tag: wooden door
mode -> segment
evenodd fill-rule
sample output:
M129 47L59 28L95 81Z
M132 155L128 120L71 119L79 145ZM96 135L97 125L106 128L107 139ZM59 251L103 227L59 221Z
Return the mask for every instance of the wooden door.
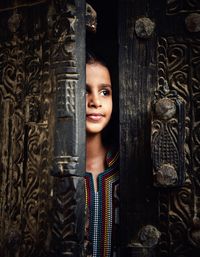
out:
M82 256L83 249L84 223L84 151L84 116L85 73L84 62L85 40L84 36L85 32L85 1L48 1L44 0L32 1L15 0L17 1L1 1L0 8L0 143L0 257L21 257L30 256L34 257L51 256Z
M199 113L200 79L199 73L200 65L200 2L196 0L172 1L168 0L156 1L146 0L140 1L128 0L124 1L119 0L119 76L120 120L121 172L121 230L122 256L127 256L186 257L199 255L200 212L199 197L200 188L199 177L200 157L199 125L200 117Z
M29 1L1 1L0 6L0 155L0 257L47 256L83 256L84 198L84 107L84 89L85 73L84 69L85 2L73 0L67 1L49 1L45 0ZM149 0L118 0L118 22L113 26L118 27L118 43L110 44L115 46L114 60L119 57L115 72L119 82L120 166L120 199L121 204L120 219L121 256L135 256L178 257L198 256L200 223L199 218L199 158L199 65L200 39L199 24L200 6L198 0L163 0L159 1ZM112 9L103 2L110 12L110 19ZM109 24L109 14L107 20Z

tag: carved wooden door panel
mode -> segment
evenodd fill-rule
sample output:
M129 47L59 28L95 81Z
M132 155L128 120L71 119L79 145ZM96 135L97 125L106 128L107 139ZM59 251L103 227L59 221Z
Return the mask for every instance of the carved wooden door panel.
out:
M30 1L15 0L17 1L1 1L0 6L0 155L1 159L0 164L0 257L21 257L30 256L34 257L51 256L82 256L84 218L84 153L83 149L84 143L84 107L85 103L84 98L85 71L84 64L84 38L85 28L84 24L85 8L85 1L48 1L44 0Z
M119 79L120 101L121 165L121 234L122 250L122 256L191 257L199 256L200 214L199 194L200 190L199 176L200 162L200 115L199 111L200 103L200 1L194 0L130 1L119 1Z

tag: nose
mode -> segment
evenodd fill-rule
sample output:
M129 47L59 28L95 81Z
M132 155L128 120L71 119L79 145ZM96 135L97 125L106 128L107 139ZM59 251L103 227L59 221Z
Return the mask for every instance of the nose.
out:
M88 101L88 105L89 107L93 107L96 108L101 107L101 103L100 96L97 94L91 93L93 94L89 94L91 95L87 97L89 98Z

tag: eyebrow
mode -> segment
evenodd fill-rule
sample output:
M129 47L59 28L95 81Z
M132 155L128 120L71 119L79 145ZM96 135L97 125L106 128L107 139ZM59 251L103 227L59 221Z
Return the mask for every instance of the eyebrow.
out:
M98 87L101 88L109 88L107 87L112 88L111 84L107 84L101 83L103 84L99 84ZM92 86L90 84L86 83L86 86Z

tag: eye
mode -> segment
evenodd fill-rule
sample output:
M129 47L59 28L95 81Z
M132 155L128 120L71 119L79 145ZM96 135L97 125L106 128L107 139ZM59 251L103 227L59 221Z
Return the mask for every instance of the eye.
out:
M104 89L101 91L101 95L105 96L109 96L110 94L110 90L106 89Z
M90 90L88 86L86 85L85 93L86 95L91 92L90 91Z

